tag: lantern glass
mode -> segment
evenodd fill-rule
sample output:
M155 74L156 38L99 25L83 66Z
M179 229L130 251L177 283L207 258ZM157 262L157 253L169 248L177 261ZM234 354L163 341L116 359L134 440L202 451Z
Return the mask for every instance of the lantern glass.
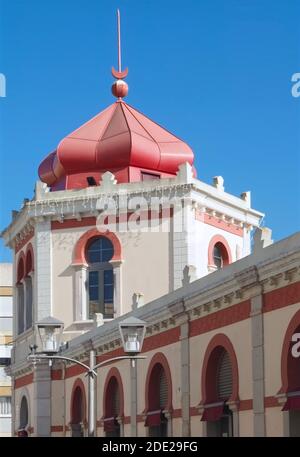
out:
M58 352L60 347L61 338L63 330L63 323L53 318L46 318L36 324L38 332L42 345L42 352L46 354L54 354Z
M129 318L119 324L119 327L123 345L124 351L126 353L132 354L136 354L141 352L144 338L146 329L146 324L145 322L135 318Z

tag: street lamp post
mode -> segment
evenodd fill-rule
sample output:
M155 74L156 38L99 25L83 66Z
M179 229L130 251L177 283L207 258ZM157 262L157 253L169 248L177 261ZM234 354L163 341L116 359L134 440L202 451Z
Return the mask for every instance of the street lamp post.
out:
M145 323L134 317L129 317L119 324L120 331L125 352L135 355L141 351L141 345L144 339L146 328ZM136 438L137 434L137 371L136 360L133 356L131 359L131 436Z
M95 379L97 375L97 370L103 366L118 360L130 359L131 363L131 377L132 381L131 388L131 436L137 436L137 394L136 371L136 365L135 361L139 359L144 359L147 357L138 355L141 351L146 329L146 323L137 318L131 317L125 320L119 324L119 329L124 350L124 352L129 355L115 357L96 364L96 357L95 350L91 349L89 355L89 366L75 359L63 356L58 354L60 350L60 344L64 326L64 323L52 317L48 317L36 323L36 328L42 344L42 351L36 353L37 345L30 346L31 352L27 359L35 363L41 360L59 360L72 362L84 368L89 379L88 386L88 436L95 436Z

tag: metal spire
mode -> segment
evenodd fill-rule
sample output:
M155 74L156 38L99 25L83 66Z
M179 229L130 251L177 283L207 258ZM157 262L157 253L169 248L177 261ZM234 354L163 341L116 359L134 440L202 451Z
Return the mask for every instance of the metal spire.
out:
M120 17L120 11L121 10L117 9L117 24L118 42L118 71L121 72L122 63L121 60L121 34Z
M122 64L121 45L121 27L120 12L118 8L117 11L117 26L118 46L118 71L113 68L115 67L112 67L112 75L117 79L123 79L127 76L128 72L128 68L126 68L123 72L122 69Z
M128 94L128 84L122 79L125 79L128 73L128 67L123 72L122 69L121 40L121 35L120 12L117 8L117 27L118 49L118 71L112 67L112 76L117 79L112 86L112 91L113 95L117 97L120 100Z

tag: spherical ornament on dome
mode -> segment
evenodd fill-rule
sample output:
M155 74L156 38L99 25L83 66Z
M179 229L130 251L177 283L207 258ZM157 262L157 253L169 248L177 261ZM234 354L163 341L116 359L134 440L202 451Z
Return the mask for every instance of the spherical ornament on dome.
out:
M122 80L117 80L113 83L112 88L112 92L115 97L120 98L124 98L128 93L128 86L126 82Z

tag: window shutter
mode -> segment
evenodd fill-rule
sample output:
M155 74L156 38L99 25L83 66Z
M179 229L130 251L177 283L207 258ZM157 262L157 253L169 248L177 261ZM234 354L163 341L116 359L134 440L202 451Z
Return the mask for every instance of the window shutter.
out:
M162 369L161 369L159 377L159 396L160 408L163 409L167 406L168 396L168 388L167 381L165 373L166 372Z
M119 416L120 412L120 401L119 388L117 383L113 392L112 401L112 413L113 417L115 417Z
M220 357L219 362L217 374L217 390L219 399L226 400L231 396L232 392L232 386L233 382L232 377L232 368L230 358L228 352L224 350Z

